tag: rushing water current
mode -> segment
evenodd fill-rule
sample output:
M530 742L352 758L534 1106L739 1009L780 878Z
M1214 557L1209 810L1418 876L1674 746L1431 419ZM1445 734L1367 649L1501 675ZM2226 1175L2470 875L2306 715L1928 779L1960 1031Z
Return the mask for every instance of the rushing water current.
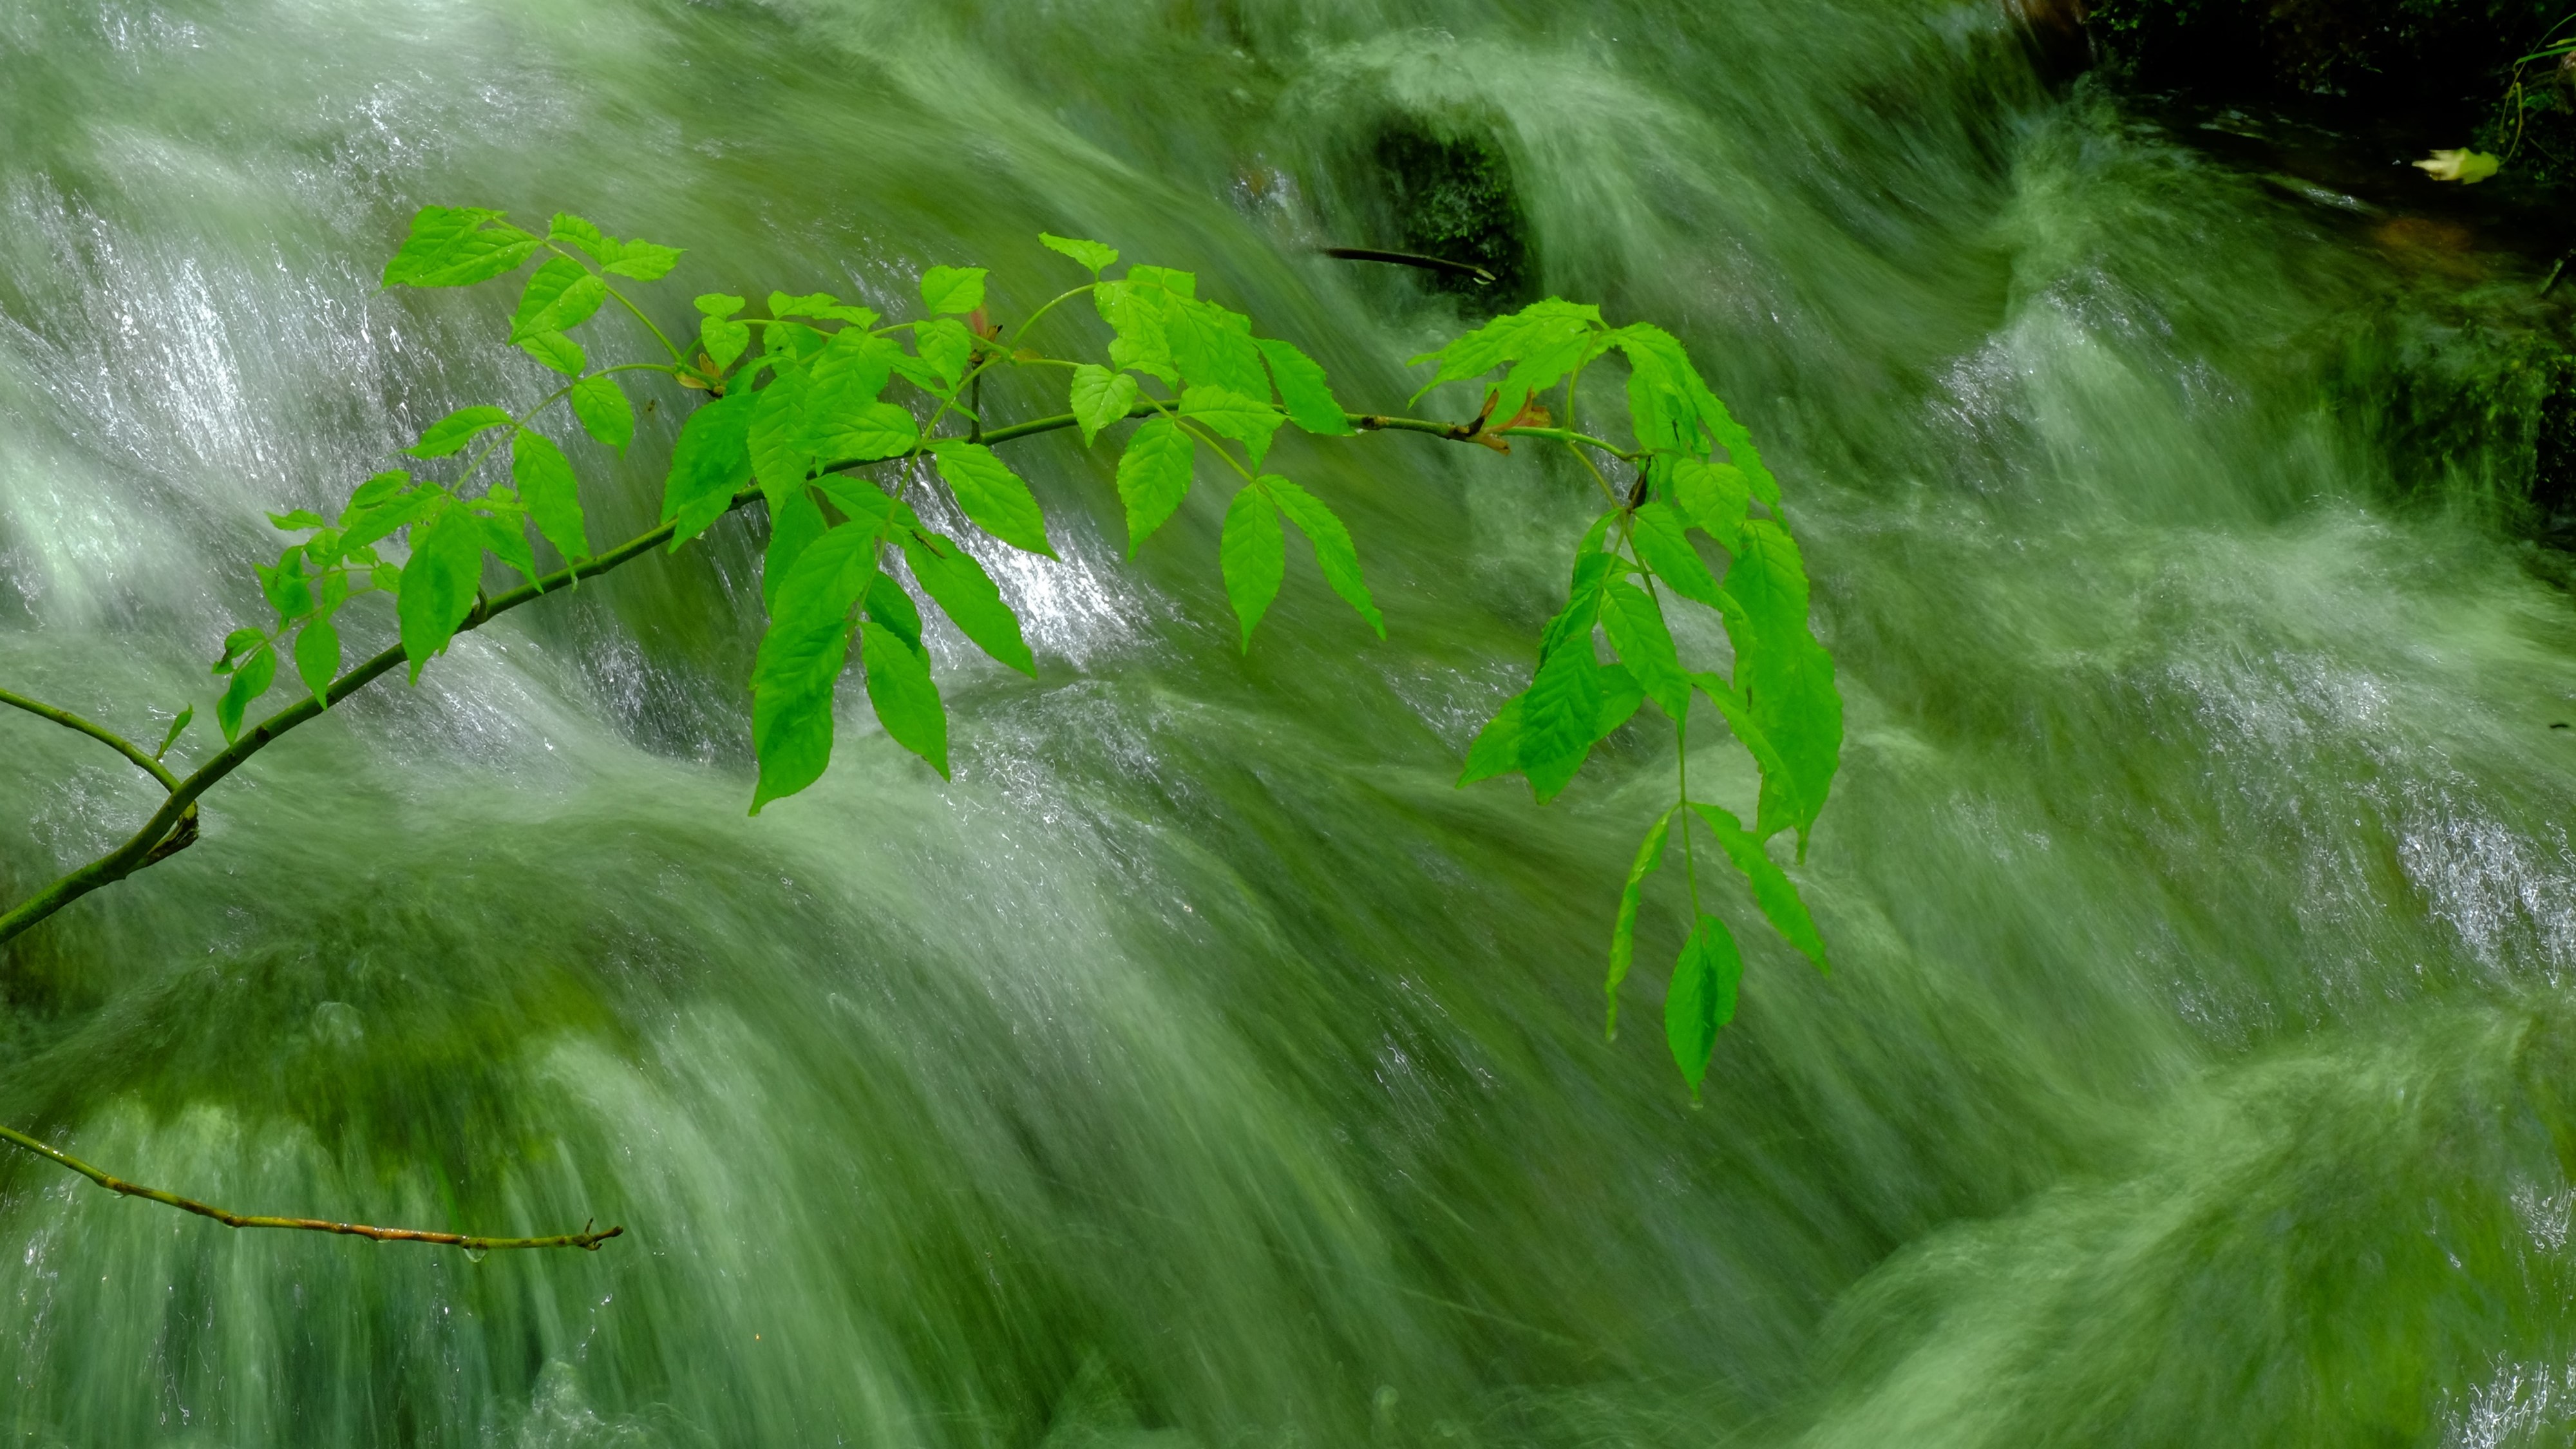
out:
M1670 787L1669 742L1638 726L1546 810L1513 783L1451 788L1473 729L1524 678L1589 486L1555 462L1393 435L1282 445L1278 461L1349 515L1390 626L1375 642L1296 556L1284 604L1244 657L1217 587L1209 496L1130 562L1105 466L1059 433L1014 454L1058 512L1062 562L992 557L1041 658L1031 682L944 641L958 768L946 785L880 735L856 692L823 784L750 819L745 681L759 623L757 519L517 614L273 747L207 798L204 840L0 952L0 1117L120 1174L236 1208L501 1233L627 1225L602 1251L489 1255L226 1228L101 1191L23 1154L0 1161L0 1427L26 1445L1845 1446L2564 1445L2576 1428L2576 847L2576 617L2497 499L2521 460L2474 403L2535 326L2536 276L2429 223L2267 181L2082 83L2052 86L1994 4L1870 0L10 0L0 7L0 682L150 738L191 699L205 755L209 658L256 609L268 509L327 508L450 407L540 396L545 374L504 344L505 293L379 293L376 269L424 202L565 211L691 250L658 306L683 323L691 292L826 289L898 309L927 263L992 264L1004 316L1066 274L1037 231L1101 237L1308 346L1355 405L1400 406L1406 357L1459 326L1459 298L1317 248L1395 244L1386 135L1483 136L1511 172L1533 286L1681 332L1786 481L1850 712L1844 772L1799 874L1837 958L1829 979L1751 930L1745 1005L1694 1111L1651 1029L1602 1041L1599 978L1619 872ZM123 837L152 805L149 783L97 744L16 713L0 721L0 882L14 898ZM598 538L648 525L685 393L665 391L627 462L577 442ZM1712 728L1693 773L1739 795L1749 773ZM1685 907L1654 895L1645 954L1670 959ZM604 317L593 348L640 355L641 329ZM1631 1018L1651 1021L1662 971L1631 984Z

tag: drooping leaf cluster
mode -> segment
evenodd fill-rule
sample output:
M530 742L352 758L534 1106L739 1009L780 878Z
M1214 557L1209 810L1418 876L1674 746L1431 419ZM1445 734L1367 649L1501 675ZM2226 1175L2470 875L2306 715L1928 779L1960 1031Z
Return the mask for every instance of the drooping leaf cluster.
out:
M1089 273L1005 335L992 321L985 269L932 265L919 278L920 316L899 322L826 293L696 296L695 336L682 346L620 287L665 277L682 254L559 214L541 236L484 209L427 207L383 275L386 286L461 287L528 271L509 321L508 341L565 380L529 410L468 406L433 423L406 453L431 469L385 471L358 488L335 520L300 511L273 520L297 539L259 573L273 623L234 632L215 668L230 678L216 713L229 740L289 659L303 688L327 706L345 688L337 611L364 594L387 595L410 678L496 607L486 575L517 576L516 597L569 584L662 542L679 549L733 509L758 505L769 520L761 590L769 618L752 671L755 812L818 781L834 752L841 684L852 679L889 737L947 776L950 725L924 626L932 609L1000 665L1035 675L1023 625L982 560L998 548L1054 557L1045 509L992 444L1060 425L1119 449L1113 476L1134 553L1174 515L1204 470L1229 479L1216 560L1245 649L1284 584L1290 531L1307 540L1325 584L1384 636L1351 533L1330 505L1264 464L1283 426L1326 438L1396 427L1507 449L1514 436L1561 444L1593 471L1611 505L1576 545L1568 603L1543 630L1532 680L1476 738L1461 784L1518 772L1543 802L1566 788L1595 746L1651 702L1680 729L1704 696L1756 760L1762 778L1754 826L1683 791L1640 848L1618 907L1610 964L1611 1011L1632 958L1644 884L1680 837L1695 919L1666 994L1668 1039L1695 1093L1743 968L1726 926L1698 907L1692 821L1747 881L1760 912L1822 968L1824 946L1767 840L1794 831L1802 851L1836 770L1841 724L1830 659L1808 629L1808 585L1775 479L1674 337L1646 323L1609 328L1595 309L1550 299L1480 328L1423 357L1441 383L1481 382L1484 408L1470 424L1346 413L1314 359L1199 292L1192 273L1120 261L1103 243L1045 235L1040 241ZM657 531L594 557L574 462L534 423L559 402L598 444L624 452L637 415L616 374L657 371L708 399L688 414L671 453ZM997 429L980 415L978 381L1001 367L1062 378L1065 414ZM1623 359L1630 446L1575 431L1581 376L1612 353ZM654 334L669 360L596 367L574 333L614 302ZM1084 298L1106 333L1097 356L1051 357L1024 345L1039 318ZM1686 663L1668 620L1677 607L1714 610L1734 648L1732 678ZM960 542L923 521L952 510L990 540ZM507 448L507 480L485 473Z

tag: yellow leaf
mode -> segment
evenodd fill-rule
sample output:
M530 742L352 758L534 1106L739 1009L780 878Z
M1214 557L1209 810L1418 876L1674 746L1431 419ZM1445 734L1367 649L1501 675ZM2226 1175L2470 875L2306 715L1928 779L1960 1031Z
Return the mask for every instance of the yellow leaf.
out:
M2412 163L2435 180L2473 184L2496 174L2500 166L2500 159L2492 154L2466 149L2435 150L2429 158Z

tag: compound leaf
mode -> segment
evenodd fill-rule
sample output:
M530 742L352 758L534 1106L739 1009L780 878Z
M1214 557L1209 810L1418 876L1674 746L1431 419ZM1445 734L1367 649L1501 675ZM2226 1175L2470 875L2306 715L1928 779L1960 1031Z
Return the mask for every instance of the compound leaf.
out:
M382 286L447 287L469 285L498 277L521 266L543 243L540 238L499 220L502 213L493 210L428 206L416 214L408 238L383 271Z

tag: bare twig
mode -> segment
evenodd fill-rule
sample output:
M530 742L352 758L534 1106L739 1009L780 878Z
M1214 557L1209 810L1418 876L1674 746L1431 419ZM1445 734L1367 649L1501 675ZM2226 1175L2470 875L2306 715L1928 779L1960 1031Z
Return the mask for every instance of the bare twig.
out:
M362 1237L375 1241L417 1242L480 1251L569 1247L593 1251L605 1240L622 1235L623 1225L595 1231L587 1226L581 1233L525 1238L494 1238L421 1230L388 1228L315 1219L238 1214L165 1191L127 1182L53 1148L31 1136L0 1125L0 1138L72 1171L113 1192L149 1200L221 1222L230 1227L304 1230Z

